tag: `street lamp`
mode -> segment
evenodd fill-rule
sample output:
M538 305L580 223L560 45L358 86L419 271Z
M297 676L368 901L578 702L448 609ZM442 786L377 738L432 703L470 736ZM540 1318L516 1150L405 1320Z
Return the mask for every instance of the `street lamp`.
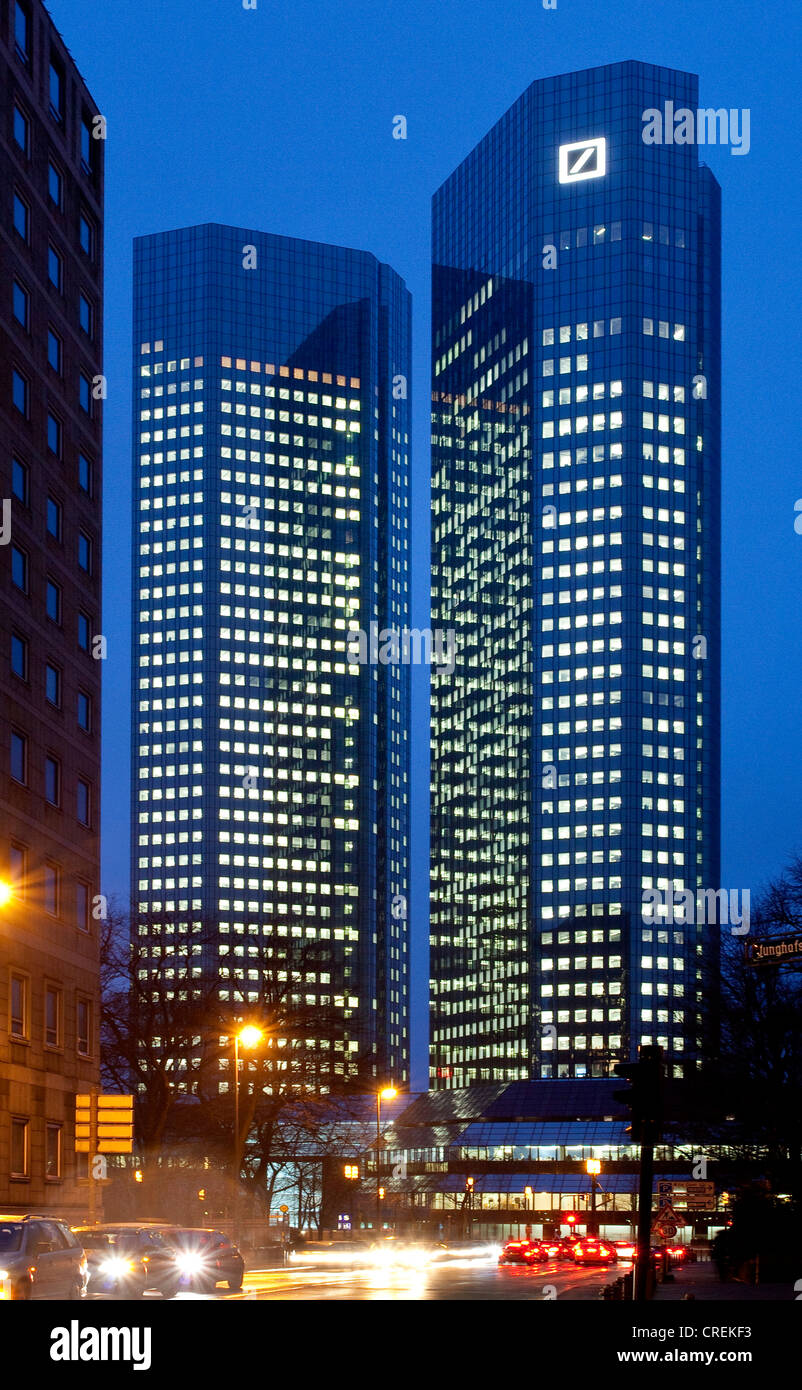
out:
M5 907L8 903L13 895L13 891L11 886L8 882L0 880L0 908Z
M381 1205L383 1194L380 1177L381 1113L381 1100L391 1101L397 1096L398 1092L393 1086L386 1086L378 1089L376 1093L376 1218L377 1230L381 1229Z
M601 1171L601 1162L597 1159L588 1158L586 1162L586 1171L591 1179L591 1193L590 1210L592 1214L595 1214L596 1206L596 1190L597 1178ZM595 1231L595 1218L592 1223Z
M246 1025L234 1034L234 1150L233 1154L234 1180L233 1194L234 1210L233 1227L234 1244L237 1243L239 1185L242 1156L242 1149L240 1132L239 1079L239 1052L240 1046L246 1049L253 1049L261 1043L264 1037L263 1031L254 1025Z

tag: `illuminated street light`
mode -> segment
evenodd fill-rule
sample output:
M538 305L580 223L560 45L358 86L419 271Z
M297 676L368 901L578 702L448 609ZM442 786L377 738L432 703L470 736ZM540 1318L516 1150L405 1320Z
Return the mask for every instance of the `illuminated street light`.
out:
M239 1048L252 1049L259 1046L265 1036L263 1030L254 1025L245 1025L234 1036L234 1153L233 1157L234 1177L233 1199L234 1205L234 1243L237 1243L238 1216L239 1206L238 1202L240 1174L242 1158L242 1149L240 1132L239 1095Z
M6 906L13 895L13 891L11 886L8 882L0 880L0 908Z
M601 1162L597 1159L590 1158L586 1160L586 1171L591 1179L591 1190L590 1209L591 1213L595 1213L596 1207L596 1192L597 1178L601 1171Z
M376 1216L377 1231L381 1228L382 1221L381 1216L381 1204L385 1189L380 1185L380 1157L381 1135L380 1129L381 1117L381 1100L390 1101L396 1097L398 1093L397 1089L390 1085L378 1089L376 1093Z

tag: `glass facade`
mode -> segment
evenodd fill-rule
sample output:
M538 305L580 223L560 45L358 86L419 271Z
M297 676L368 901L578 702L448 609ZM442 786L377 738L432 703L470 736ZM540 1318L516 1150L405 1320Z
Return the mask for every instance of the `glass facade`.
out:
M719 889L720 218L718 186L692 144L644 144L644 111L698 107L698 81L693 75L631 61L534 82L435 194L433 222L433 625L456 630L457 662L453 675L433 670L431 993L431 1078L436 1088L527 1078L604 1076L642 1043L664 1046L670 1075L683 1076L696 1062L715 1007L707 993L718 953L718 925L643 915L643 892Z
M214 224L139 238L135 244L134 379L133 890L148 967L161 988L197 992L215 982L222 1010L238 1017L284 981L291 1005L319 1011L320 1027L304 1026L315 1035L287 1041L291 1071L325 1089L344 1075L408 1077L408 1021L409 667L350 663L345 634L353 628L402 627L409 621L409 296L398 275L366 253Z

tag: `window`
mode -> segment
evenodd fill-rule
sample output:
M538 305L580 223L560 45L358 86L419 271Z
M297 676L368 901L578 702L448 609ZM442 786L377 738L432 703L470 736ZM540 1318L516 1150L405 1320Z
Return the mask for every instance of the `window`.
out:
M12 1037L19 1039L27 1039L29 1035L30 1009L30 982L28 976L17 972L12 972L10 979L10 993L9 1032Z
M48 534L56 540L61 540L62 532L62 509L61 504L52 497L48 496L47 503L46 524Z
M48 579L46 587L46 610L48 618L57 624L61 624L61 613L62 605L61 588L53 579Z
M61 768L59 760L52 755L45 755L45 796L48 803L54 806L60 806L61 790Z
M79 611L77 623L77 632L78 644L81 649L88 652L90 647L91 625L89 617L84 613Z
M90 339L93 335L93 307L87 296L82 291L79 295L79 320L80 326Z
M27 553L13 543L11 548L12 556L12 583L24 593L28 594L28 558Z
M28 680L28 641L18 633L12 631L11 638L11 668L13 673L24 680Z
M80 215L79 224L79 239L81 247L85 254L91 258L94 253L94 225L91 219L82 211Z
M63 178L60 171L51 161L48 166L48 193L51 201L57 208L61 209L63 202Z
M14 228L20 237L27 243L29 239L30 211L28 205L22 197L15 191L13 206L13 222Z
M51 245L48 246L48 276L51 284L60 291L62 290L63 276L63 260L59 252Z
M46 663L46 697L48 702L58 707L62 706L61 705L62 674L59 668L49 663Z
M91 824L91 791L90 784L84 780L79 778L77 784L77 805L76 809L77 819L80 824L88 828Z
M91 696L83 691L79 691L77 701L77 719L79 727L87 733L91 732L92 722L92 705Z
M31 56L30 41L31 26L30 21L30 13L28 5L19 0L15 0L14 7L14 35L16 51L21 60L29 65Z
M29 154L30 142L30 122L21 109L16 104L14 107L13 130L14 140L18 147L27 155Z
M27 871L27 852L26 847L15 842L11 842L9 852L9 879L16 895L21 898L25 896L25 890Z
M92 414L92 407L91 384L88 378L83 373L79 373L79 403L81 408L88 414Z
M18 280L14 280L13 285L12 305L14 318L24 329L29 330L30 297L28 293Z
M29 471L27 466L15 456L12 460L12 495L26 507L29 501Z
M13 1116L11 1120L11 1129L10 1176L17 1179L29 1177L29 1121L24 1118Z
M62 1125L56 1122L47 1122L46 1129L45 1174L46 1180L53 1181L60 1180L62 1176Z
M23 785L27 785L27 739L25 735L18 731L12 729L10 744L10 772L13 779Z
M93 470L91 461L82 453L79 453L78 460L78 477L79 487L86 493L91 496L93 491L92 483L93 481Z
M27 379L19 372L16 369L12 369L12 399L15 407L27 420L28 416L28 399L29 385Z
M89 1056L91 1050L92 1038L91 1034L92 1026L91 1003L88 999L79 998L77 1002L76 1018L77 1024L77 1050L80 1055Z
M86 882L78 880L76 884L76 926L83 931L89 931L90 888Z
M84 532L79 532L78 543L78 566L88 574L92 573L92 559L93 555L91 539Z
M59 61L51 57L49 69L49 100L51 113L59 122L63 121L64 109L64 88L65 84L64 71Z
M43 901L44 909L50 916L59 916L59 871L58 866L45 862L43 873Z
M48 448L56 457L61 458L62 454L62 427L60 419L48 411L47 420L47 442Z
M49 365L57 372L61 374L62 354L62 344L60 338L52 329L48 328L47 339L47 357Z

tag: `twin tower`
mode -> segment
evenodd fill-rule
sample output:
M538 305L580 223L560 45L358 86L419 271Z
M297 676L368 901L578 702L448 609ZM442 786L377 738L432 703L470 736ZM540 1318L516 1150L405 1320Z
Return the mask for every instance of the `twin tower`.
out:
M698 106L695 76L628 61L533 83L434 196L431 422L432 609L413 625L410 609L411 299L399 275L368 253L212 224L139 238L135 246L134 387L133 891L146 970L168 991L216 990L222 1007L242 1015L283 989L308 1022L283 1059L302 1084L355 1076L408 1081L410 933L427 909L410 898L411 758L425 766L427 729L410 727L410 664L425 660L431 667L431 1086L450 1087L542 1077L605 1076L640 1044L660 1044L676 1077L695 1065L708 1024L706 991L719 949L711 928L643 914L645 892L719 887L719 188L693 143L645 141L644 112Z

